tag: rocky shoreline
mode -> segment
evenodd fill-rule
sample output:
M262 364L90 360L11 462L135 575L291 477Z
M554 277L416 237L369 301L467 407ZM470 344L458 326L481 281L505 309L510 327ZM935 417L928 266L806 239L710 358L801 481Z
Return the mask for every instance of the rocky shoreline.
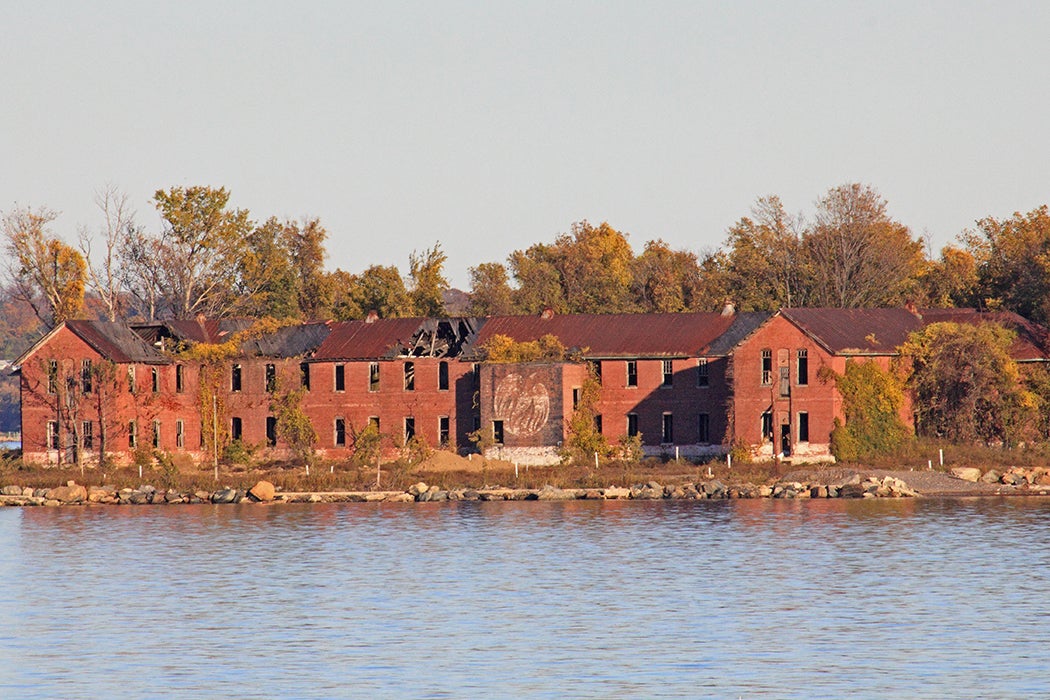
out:
M945 472L903 472L834 470L827 473L797 473L771 485L727 484L716 478L695 482L664 484L654 481L627 487L611 486L600 488L559 488L551 486L535 489L494 486L447 489L420 481L403 491L280 492L269 481L260 481L248 490L229 487L211 491L181 491L156 488L150 485L118 489L112 486L84 486L71 481L64 486L50 488L10 485L0 488L0 506L126 505L268 503L427 502L460 501L603 500L703 500L771 498L775 499L894 498L1024 495L1050 495L1050 468L1012 468L1002 472L963 467Z

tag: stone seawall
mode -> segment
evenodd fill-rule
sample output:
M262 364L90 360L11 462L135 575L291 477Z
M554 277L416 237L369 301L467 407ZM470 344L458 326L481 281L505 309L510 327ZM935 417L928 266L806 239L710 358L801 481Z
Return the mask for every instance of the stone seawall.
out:
M270 482L260 481L248 490L225 488L210 492L202 491L189 492L159 489L149 485L121 489L105 486L83 486L71 481L64 486L53 488L37 488L9 485L0 489L0 506L123 505L206 503L222 504L247 502L280 503L495 501L557 500L648 500L679 499L686 500L752 498L804 499L813 498L890 498L915 497L920 495L899 478L855 475L832 483L791 481L769 485L728 485L716 479L701 482L663 485L655 481L626 487L614 486L599 488L558 488L551 486L535 489L497 487L446 489L420 482L403 491L356 491L279 493Z

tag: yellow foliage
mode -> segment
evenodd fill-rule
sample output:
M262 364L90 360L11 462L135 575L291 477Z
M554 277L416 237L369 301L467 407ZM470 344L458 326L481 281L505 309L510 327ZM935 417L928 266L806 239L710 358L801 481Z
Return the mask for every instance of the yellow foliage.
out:
M495 363L517 363L543 361L564 361L567 357L567 350L557 337L551 334L546 334L537 340L517 342L505 335L494 335L482 348L487 361Z

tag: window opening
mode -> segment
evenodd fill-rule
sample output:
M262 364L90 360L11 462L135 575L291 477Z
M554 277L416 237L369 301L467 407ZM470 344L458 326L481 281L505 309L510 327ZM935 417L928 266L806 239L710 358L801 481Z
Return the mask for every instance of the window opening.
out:
M345 390L345 365L341 364L336 364L334 367L334 391L341 392Z
M369 366L369 392L375 392L379 391L380 381L380 366L378 362L371 362Z
M450 442L450 416L440 416L438 429L439 439L439 445L447 446Z
M346 428L345 419L336 417L334 426L335 430L334 439L334 444L341 447L346 445Z
M627 377L626 378L626 386L631 387L636 387L638 382L637 371L637 361L627 361L626 366Z
M449 389L449 369L448 362L442 360L439 364L439 390L446 391Z
M709 414L704 413L700 413L698 417L698 443L703 444L710 444L710 419Z
M769 385L772 381L772 353L771 349L763 349L761 352L761 383L764 385Z
M404 362L404 389L407 391L414 391L414 362Z
M630 412L627 416L627 435L630 437L634 437L639 434L638 425L638 415Z
M272 393L276 391L276 369L275 364L267 363L265 369L265 392Z
M673 385L673 360L662 360L662 386L666 386L668 387Z
M670 444L674 442L673 429L673 415L670 413L664 413L662 417L662 443L666 444Z
M808 350L804 349L799 349L797 352L797 385L808 385Z
M231 391L238 392L242 390L242 366L239 364L234 364L231 369Z
M697 387L705 387L709 386L708 362L706 358L701 358L698 360L697 371Z
M86 394L92 392L92 361L89 359L82 360L81 376L82 392Z

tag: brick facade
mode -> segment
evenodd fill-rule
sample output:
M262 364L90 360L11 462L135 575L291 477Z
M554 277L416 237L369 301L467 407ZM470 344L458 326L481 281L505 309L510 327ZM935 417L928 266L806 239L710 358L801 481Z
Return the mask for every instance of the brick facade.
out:
M218 450L236 438L275 459L292 455L279 434L272 401L288 392L302 391L298 406L316 431L315 452L333 460L352 455L354 436L376 421L390 458L411 438L464 453L475 448L468 435L477 428L497 443L494 454L525 463L556 462L584 382L591 376L601 380L595 420L610 445L629 435L640 435L646 454L703 458L742 445L760 458L827 459L834 421L844 419L842 402L830 373L843 374L847 362L872 361L887 369L898 345L924 322L915 311L805 309L728 317L715 314L509 317L490 319L402 319L316 324L285 328L243 344L239 352L205 363L200 354L163 352L160 348L194 346L182 333L207 330L205 323L135 328L102 322L72 321L53 330L20 358L23 456L26 460L52 463L96 459L101 443L116 462L129 460L136 448L186 453L198 460L211 461L216 451L212 435L218 431ZM479 347L496 334L527 342L552 333L575 352L573 361L509 364L484 363ZM1014 351L1025 361L1044 361L1048 352L1028 334ZM911 406L903 406L900 418L911 425ZM217 325L206 337L225 337Z

